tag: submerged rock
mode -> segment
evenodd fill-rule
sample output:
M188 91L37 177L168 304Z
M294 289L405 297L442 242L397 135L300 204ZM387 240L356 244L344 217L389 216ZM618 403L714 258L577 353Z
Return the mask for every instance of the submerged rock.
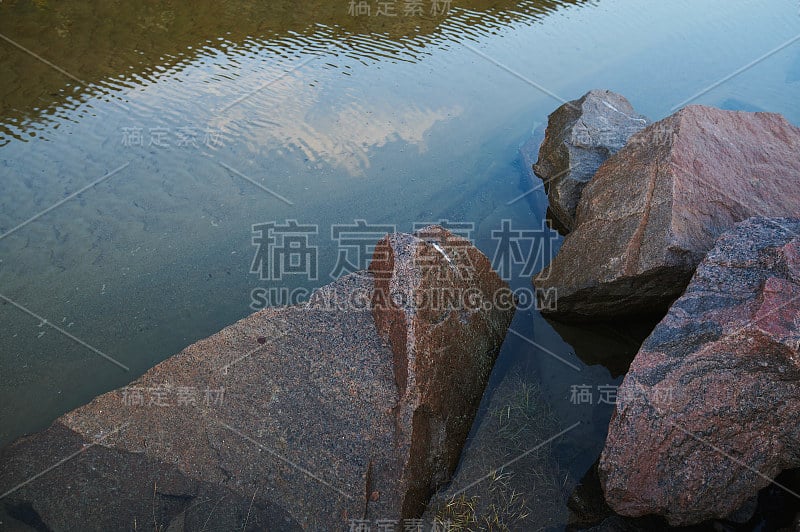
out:
M599 469L607 501L615 511L626 516L663 515L674 525L697 523L710 518L747 519L754 508L756 494L782 471L800 465L800 235L800 219L752 218L722 236L698 268L688 288L642 346L622 384Z
M502 309L490 304L508 289L476 247L435 226L421 236L391 235L379 243L371 271L352 274L316 291L308 304L259 311L169 358L126 387L107 393L58 419L48 430L20 439L0 451L1 521L48 529L79 528L101 530L131 528L210 529L348 529L351 524L418 517L431 492L452 473L512 315L513 301ZM468 305L457 299L442 307L433 302L439 291L470 292ZM405 295L398 304L384 296Z
M533 281L541 294L556 289L558 296L557 306L542 311L562 320L605 319L616 316L663 311L683 292L694 270L719 234L752 215L789 216L800 214L800 131L778 114L725 111L701 106L690 106L632 136L625 147L605 162L584 190L576 215L576 228L566 238L556 258Z
M590 181L601 164L625 145L630 136L647 126L650 122L647 118L637 113L627 99L616 93L606 90L592 90L579 99L564 104L549 115L545 138L539 151L538 160L533 167L534 171L543 181L550 202L549 212L557 229L564 234L572 230L574 226L576 209L584 187Z
M453 530L523 530L556 529L566 523L565 487L572 481L567 471L559 468L553 443L532 449L537 443L546 441L559 431L560 422L531 376L511 371L493 390L485 405L451 482L431 499L425 521L451 522Z

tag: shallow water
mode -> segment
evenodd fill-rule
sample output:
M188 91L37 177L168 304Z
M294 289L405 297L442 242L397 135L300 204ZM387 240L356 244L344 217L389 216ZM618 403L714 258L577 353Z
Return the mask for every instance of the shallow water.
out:
M491 235L508 219L514 228L538 230L533 246L553 238L541 225L546 198L526 176L517 149L560 103L594 88L609 88L627 96L639 112L658 120L688 100L726 108L778 112L800 125L800 41L777 49L800 33L800 5L794 0L641 2L637 0L451 2L406 13L403 1L395 4L396 17L379 14L373 1L370 15L352 16L348 0L306 2L163 2L0 2L0 265L0 444L37 429L96 395L125 384L171 354L250 313L253 289L309 289L329 282L338 256L330 227L359 220L408 231L416 224L446 220L469 223L477 245L496 262L499 241ZM583 422L554 443L560 467L579 479L601 450L611 407L598 403L598 386L619 384L619 371L600 354L580 357L536 311L518 312L497 365L486 398L507 373L521 373L538 385L562 428ZM318 227L310 242L318 247L319 270L315 280L301 273L267 281L252 273L254 224L292 220ZM517 288L530 286L524 263L511 264L510 283ZM574 404L571 386L589 386L594 403Z

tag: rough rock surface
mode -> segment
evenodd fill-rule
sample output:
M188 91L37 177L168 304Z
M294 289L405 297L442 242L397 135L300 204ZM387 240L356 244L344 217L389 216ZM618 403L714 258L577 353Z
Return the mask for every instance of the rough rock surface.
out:
M452 235L439 227L426 230L442 241L435 246L411 235L392 235L378 248L394 262L377 261L372 273L351 274L315 292L308 304L259 311L157 365L128 386L103 395L58 419L48 430L20 439L0 451L0 521L48 529L271 529L347 529L353 520L414 518L437 483L451 474L514 309L455 309L434 314L411 303L388 315L372 303L387 286L407 288L412 303L424 289L468 286L480 294L507 289L478 250L468 244L451 250ZM471 280L456 279L451 273L466 266L466 256L476 268ZM411 264L407 259L426 255L428 264ZM389 332L408 331L405 344ZM426 269L445 272L438 282Z
M549 115L545 138L540 148L538 161L533 167L535 173L543 180L550 204L549 213L554 219L554 226L566 235L574 226L576 209L583 189L604 161L623 147L631 136L649 124L649 120L635 111L628 100L619 94L606 90L592 90L579 99L564 104Z
M632 136L625 147L605 162L584 190L577 213L575 230L568 235L554 261L533 280L542 293L554 287L559 295L555 310L543 310L561 320L581 320L664 311L683 291L698 263L721 233L750 216L796 216L800 210L800 131L778 114L725 111L701 106L690 106Z
M418 232L416 236L401 233L389 235L377 244L369 270L375 278L372 306L376 327L392 348L399 403L393 412L399 433L396 440L405 466L401 480L404 486L403 515L420 515L435 487L448 479L454 470L495 359L514 312L513 297L506 283L494 272L488 259L467 240L453 235L440 227L432 226Z
M698 268L686 291L642 346L617 394L618 401L598 468L608 504L618 513L629 516L656 514L665 516L673 525L696 523L710 518L733 517L747 519L753 508L755 494L783 470L800 466L800 235L800 219L756 218L741 223L721 237Z

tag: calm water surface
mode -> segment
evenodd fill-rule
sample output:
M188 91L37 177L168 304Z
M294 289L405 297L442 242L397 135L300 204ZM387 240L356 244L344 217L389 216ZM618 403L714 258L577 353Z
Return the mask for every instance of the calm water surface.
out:
M499 243L491 234L509 219L515 228L540 229L546 198L527 178L517 150L556 106L593 88L608 88L626 95L638 110L656 120L668 116L678 105L800 34L800 5L796 0L643 2L639 0L557 1L454 1L407 12L403 2L394 3L395 17L378 12L378 2L368 3L372 12L353 16L349 1L46 2L0 2L0 402L0 444L44 427L61 414L106 391L124 385L166 357L252 312L251 292L258 288L311 288L327 283L338 256L330 226L363 220L408 231L417 223L445 220L472 224L472 237L486 254L494 257ZM619 384L619 371L599 353L575 355L578 344L593 342L590 331L561 331L570 344L533 310L518 313L494 373L487 397L506 374L521 374L539 387L562 428L583 422L556 442L559 466L577 480L598 456L611 410L597 403L597 386ZM785 47L697 97L693 102L733 109L775 111L800 125L800 40ZM316 280L297 275L270 282L253 273L252 224L288 221L318 226L319 273ZM594 404L573 404L571 386L592 386ZM513 265L511 285L529 287L523 264ZM74 340L42 322L54 323Z

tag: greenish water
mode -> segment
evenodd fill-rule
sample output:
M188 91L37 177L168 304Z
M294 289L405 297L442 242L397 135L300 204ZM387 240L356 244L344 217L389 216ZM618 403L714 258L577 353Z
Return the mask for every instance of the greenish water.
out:
M492 233L510 219L515 227L540 229L545 202L541 189L518 198L532 189L517 151L556 106L593 88L609 88L627 96L638 110L654 119L800 34L800 6L795 0L753 1L453 1L448 12L405 12L404 2L395 3L396 17L377 14L378 2L371 2L371 15L351 16L348 0L296 2L0 2L0 295L0 444L44 427L61 414L106 391L124 385L166 357L250 313L254 288L311 288L328 283L339 252L331 238L331 226L363 220L407 231L416 223L444 220L473 223L475 243L491 258L498 248ZM597 386L619 384L619 372L598 353L581 358L536 311L518 312L495 371L486 399L507 374L519 374L536 384L560 428L583 423L553 443L559 467L577 480L599 455L611 407L597 404ZM693 102L734 109L778 111L800 125L800 42L794 42L700 95ZM254 224L291 220L318 226L319 275L313 280L296 275L269 282L252 273ZM575 405L570 396L573 384L595 389L595 403ZM522 264L516 264L510 277L515 288L530 286ZM127 371L45 323L42 318L126 367Z

